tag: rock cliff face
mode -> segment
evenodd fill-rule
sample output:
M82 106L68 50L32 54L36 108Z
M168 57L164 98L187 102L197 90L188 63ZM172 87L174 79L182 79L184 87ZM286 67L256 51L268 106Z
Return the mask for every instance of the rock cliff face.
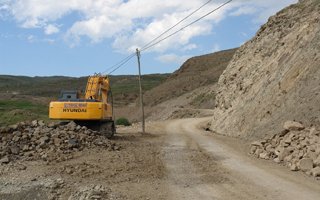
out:
M232 60L220 78L218 84L218 93L216 99L216 106L210 129L221 134L244 137L259 138L280 131L284 122L288 120L293 120L300 121L308 126L311 125L320 125L320 0L305 0L286 8L270 18L266 24L261 27L256 36L245 44L237 51Z

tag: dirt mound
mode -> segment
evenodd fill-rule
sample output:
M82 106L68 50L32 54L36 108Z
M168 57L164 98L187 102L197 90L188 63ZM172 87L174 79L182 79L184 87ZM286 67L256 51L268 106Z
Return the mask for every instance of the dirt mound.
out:
M36 121L29 122L22 122L15 125L0 128L1 143L0 150L0 163L5 164L15 160L42 160L50 162L55 161L57 162L71 159L73 158L72 153L81 151L85 148L97 147L112 150L118 150L121 148L98 132L89 129L84 126L79 126L73 122L63 125L64 124L52 123L46 124L42 121Z
M217 82L219 77L230 61L236 50L236 49L227 50L218 52L211 54L200 56L194 57L189 59L176 71L164 82L158 86L147 92L146 92L144 97L147 105L156 105L169 99L172 99L200 87L212 84Z
M251 148L250 153L261 159L271 159L278 163L283 163L293 171L301 170L307 173L307 174L315 176L315 177L320 176L320 130L314 127L306 128L300 123L291 121L287 121L284 126L284 130L278 134L276 134L263 140L254 142Z
M267 135L281 130L281 124L288 120L293 120L300 121L309 126L312 124L320 124L320 111L319 107L320 103L320 70L319 66L320 60L320 2L317 0L310 0L308 1L302 1L283 10L271 17L266 24L261 27L256 36L245 44L237 51L232 60L220 78L218 83L219 87L216 99L217 106L212 121L211 130L222 134L253 138L261 138Z
M171 99L163 102L155 106L150 106L146 107L146 112L148 117L147 120L155 121L160 120L188 118L202 117L207 116L212 116L212 110L215 104L214 98L216 89L217 89L216 84L200 87L190 92L184 94L176 98Z

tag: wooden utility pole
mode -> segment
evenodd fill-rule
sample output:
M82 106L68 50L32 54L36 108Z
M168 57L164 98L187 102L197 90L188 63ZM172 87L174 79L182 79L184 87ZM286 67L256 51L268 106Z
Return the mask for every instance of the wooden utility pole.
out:
M143 94L141 82L141 74L140 53L139 49L137 47L136 52L138 62L139 76L139 80L140 96L140 102L142 114L142 133L145 133L145 122L144 109Z

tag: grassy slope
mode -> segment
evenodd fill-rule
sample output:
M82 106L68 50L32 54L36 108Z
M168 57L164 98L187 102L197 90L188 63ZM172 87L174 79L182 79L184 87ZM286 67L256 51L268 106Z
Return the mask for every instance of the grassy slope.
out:
M39 103L33 103L29 101L25 100L0 100L0 126L17 123L17 122L27 120L42 119L47 120L48 110L48 109L47 105L37 104Z
M37 77L15 76L0 75L0 126L11 124L21 121L27 120L40 119L48 120L48 100L57 98L61 90L84 89L87 81L87 77L76 78L59 76L53 77ZM122 106L135 101L139 90L137 76L110 76L116 106ZM143 75L143 87L145 90L149 90L158 85L166 79L168 75L166 74L156 74L152 75ZM17 95L11 95L13 94L19 94Z
M82 77L78 78L57 76L53 77L36 77L16 76L0 75L0 93L16 93L20 94L37 96L48 97L57 97L61 90L68 90L85 89L87 77ZM138 83L137 76L127 75L122 76L110 76L110 80L111 82L114 95L128 94L133 93L137 93L138 89ZM156 86L166 79L169 74L155 74L151 75L143 75L143 87L146 91Z

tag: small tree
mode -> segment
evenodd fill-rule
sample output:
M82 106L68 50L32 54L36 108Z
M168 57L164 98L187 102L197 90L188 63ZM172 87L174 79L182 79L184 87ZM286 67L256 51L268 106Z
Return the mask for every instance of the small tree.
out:
M130 126L131 124L127 118L121 117L116 120L116 125L119 125Z

